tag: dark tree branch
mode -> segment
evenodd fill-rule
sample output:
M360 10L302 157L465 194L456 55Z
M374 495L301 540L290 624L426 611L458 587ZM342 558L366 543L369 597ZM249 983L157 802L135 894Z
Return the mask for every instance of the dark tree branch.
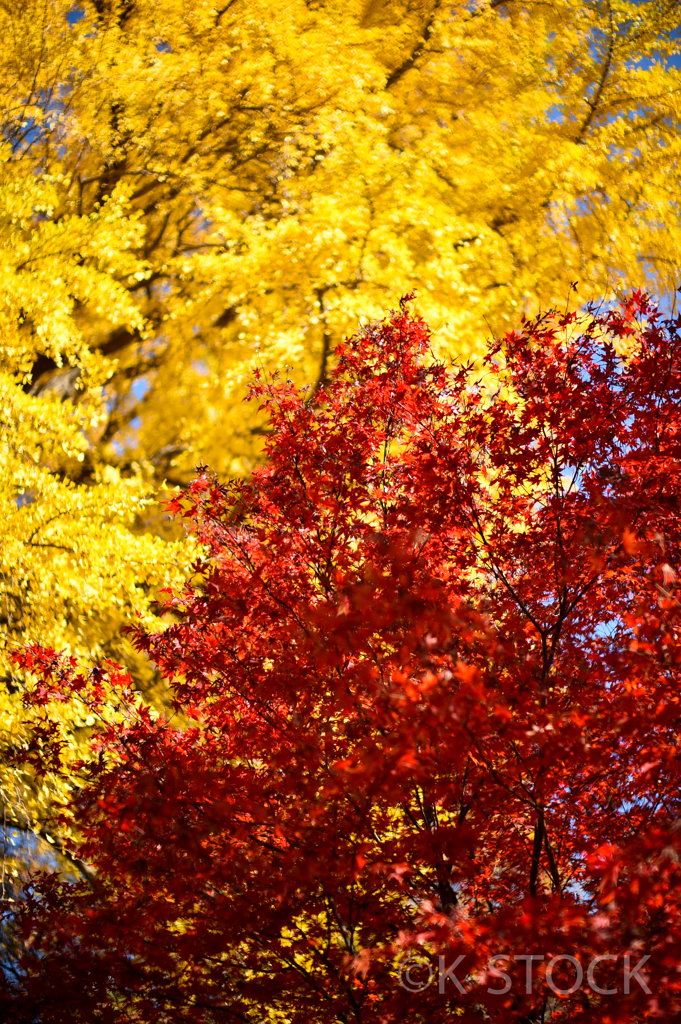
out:
M609 5L609 21L610 25L608 46L606 56L599 81L596 90L592 99L587 99L589 110L576 139L576 144L583 144L585 136L592 122L601 100L606 81L611 68L614 46L614 37L612 25L612 9Z
M320 312L323 325L322 348L319 373L310 395L310 400L312 400L319 390L325 386L328 380L328 362L331 351L331 346L332 340L328 325L326 318L326 312L324 304L324 296L329 286L321 286L314 290Z
M389 89L399 81L407 72L413 68L420 57L431 36L436 15L440 7L440 0L436 1L423 29L421 37L409 55L402 64L391 72L386 82L385 89Z
M413 68L421 56L432 35L435 18L440 8L440 0L437 0L426 22L419 40L403 63L392 71L386 82L385 88L389 89L399 81L407 72ZM490 0L490 3L473 12L470 17L475 18L487 12L509 4L513 0Z
M544 823L543 812L539 810L535 826L529 885L529 891L532 896L536 896L537 890L537 883L539 871L541 851L544 837Z
M32 826L29 821L23 821L6 815L1 822L5 830L10 829L22 832L27 835L34 835L46 842L55 849L70 863L75 867L83 879L93 887L96 879L96 871L70 851L61 837L54 837L41 825Z

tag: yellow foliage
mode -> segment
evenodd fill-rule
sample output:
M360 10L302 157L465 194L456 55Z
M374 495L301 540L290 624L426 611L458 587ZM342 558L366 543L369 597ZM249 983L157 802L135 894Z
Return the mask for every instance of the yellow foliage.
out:
M0 619L4 627L0 641L0 666L5 692L0 703L0 740L10 764L0 768L0 815L22 827L41 820L54 794L54 780L48 785L12 768L10 750L22 746L42 712L27 712L21 703L22 685L10 659L14 644L30 638L83 658L130 655L119 636L121 624L138 610L150 617L150 603L158 586L168 580L174 559L186 568L188 551L140 529L153 495L141 469L123 475L118 467L92 457L92 443L103 423L102 387L113 368L91 352L73 314L77 306L92 310L92 317L141 329L144 322L116 275L135 273L140 263L130 250L141 238L139 223L112 200L85 217L69 216L55 222L38 215L54 208L55 183L24 174L13 163L7 146L0 170L0 393ZM66 744L65 759L78 756L89 724L77 707L51 706L48 718L59 726ZM38 358L52 358L58 367L32 387L32 371Z
M567 301L574 280L582 297L607 299L630 286L649 286L671 296L675 289L681 228L677 209L681 75L673 60L676 7L660 0L557 0L541 3L491 0L127 0L24 0L0 4L0 348L2 553L0 606L7 631L91 658L107 653L130 658L115 634L134 607L149 615L157 586L185 568L191 552L171 535L152 502L165 481L178 484L201 458L224 474L249 472L262 442L258 411L240 402L254 364L280 369L301 380L323 383L333 345L362 318L377 316L414 287L441 353L474 358L486 335L514 326L523 312ZM8 692L0 702L0 722L9 743L20 742L28 727L20 700L21 683L3 663ZM77 747L77 710L54 711ZM36 817L45 803L31 790Z

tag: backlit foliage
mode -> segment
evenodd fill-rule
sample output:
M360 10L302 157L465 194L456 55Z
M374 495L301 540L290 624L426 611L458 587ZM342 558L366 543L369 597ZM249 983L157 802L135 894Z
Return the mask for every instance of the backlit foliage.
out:
M591 298L646 280L670 294L678 261L679 71L673 65L678 2L444 3L438 0L94 0L21 0L0 7L0 278L1 520L0 610L7 636L36 637L78 655L132 657L114 637L133 607L150 615L157 587L190 558L163 539L164 523L148 502L165 481L183 482L201 457L222 473L250 472L262 445L262 421L239 401L254 364L289 367L295 379L324 382L333 346L361 316L374 316L412 286L433 328L436 351L475 355L488 331L504 331L524 309L564 302L574 279ZM22 740L21 680L5 660L0 719L8 745L4 803L28 802L28 814L40 815L44 797L13 774L10 748ZM88 726L65 719L65 735L76 750Z
M546 1024L642 1024L681 1018L681 839L680 680L681 318L666 320L637 292L618 310L598 314L544 313L489 347L482 381L470 367L432 361L427 326L404 307L357 333L345 346L318 402L285 381L260 377L252 391L270 418L266 460L249 480L224 485L204 471L171 506L195 531L204 553L194 578L168 600L178 620L161 632L136 631L136 642L174 687L172 714L155 715L135 696L131 679L109 665L83 670L49 649L26 648L20 662L31 675L30 704L79 698L97 719L115 695L127 712L124 727L98 724L96 753L81 767L81 790L72 808L94 878L67 885L55 874L38 879L3 920L15 928L20 978L0 992L1 1016L11 1024L40 1020L46 1024L203 1024L270 1019L291 1024ZM508 980L487 973L491 957L501 955ZM48 744L43 753L58 767L61 752Z

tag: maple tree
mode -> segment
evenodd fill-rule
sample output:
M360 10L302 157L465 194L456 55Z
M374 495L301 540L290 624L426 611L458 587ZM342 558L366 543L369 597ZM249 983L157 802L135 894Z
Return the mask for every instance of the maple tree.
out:
M33 737L31 713L22 703L23 675L10 661L5 641L28 636L88 660L111 656L134 667L138 685L160 704L157 681L120 637L120 625L137 609L151 625L158 588L182 575L193 555L157 513L164 482L186 484L200 458L225 475L248 473L261 455L263 420L240 400L253 366L287 367L296 381L325 381L331 350L361 315L374 316L415 285L440 353L480 354L487 331L505 331L521 312L563 302L573 279L594 297L646 280L660 293L677 287L679 111L678 2L447 2L440 0L223 0L21 0L0 9L0 327L1 468L0 515L0 800L5 820L22 829L43 827L56 786L62 799L67 779L17 774L15 754ZM76 763L87 745L88 721L56 703L51 710Z
M130 677L109 663L88 671L50 649L27 647L16 657L34 682L25 698L43 718L44 745L31 754L37 771L49 748L52 771L59 771L60 737L50 745L49 702L75 702L99 717L116 694L126 727L101 721L74 806L84 857L95 871L89 882L66 882L54 873L35 880L13 910L12 932L24 946L14 982L4 989L3 1019L10 1021L437 1021L494 1019L502 1022L679 1020L681 909L679 905L679 570L681 471L681 318L665 320L646 296L636 292L620 309L542 314L488 347L483 370L433 359L428 326L408 306L366 326L341 347L330 379L320 392L261 375L250 392L269 417L266 460L249 481L224 484L204 470L171 508L196 534L203 552L185 586L167 597L177 621L158 633L135 628L136 647L151 656L173 691L173 711L161 716L136 697ZM443 963L446 973L427 986L422 974ZM571 988L578 970L595 985Z

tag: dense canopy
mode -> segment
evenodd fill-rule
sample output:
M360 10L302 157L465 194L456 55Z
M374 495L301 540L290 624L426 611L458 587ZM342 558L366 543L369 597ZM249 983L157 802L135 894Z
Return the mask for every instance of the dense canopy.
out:
M378 316L412 287L433 329L432 345L441 356L481 356L488 334L503 334L523 313L565 304L576 280L580 297L600 300L646 283L672 305L679 276L679 0L479 3L456 0L51 0L12 0L0 6L0 803L6 824L44 832L55 787L62 798L77 781L18 767L28 742L38 744L34 712L23 704L24 675L9 659L11 643L32 638L85 660L111 656L131 666L137 685L158 708L167 699L163 679L121 638L120 627L139 612L150 629L157 618L159 589L188 573L194 548L159 510L168 485L186 484L201 460L225 477L248 475L261 456L266 424L256 408L241 401L254 367L279 370L319 388L330 374L333 348L364 317ZM58 702L49 709L75 764L87 746L91 718Z
M26 697L39 714L53 699L81 704L97 719L116 695L125 725L98 725L93 756L82 767L74 815L95 877L69 885L50 875L34 882L14 921L20 975L5 996L8 1022L164 1022L278 1021L298 1024L477 1021L536 1024L550 1019L606 1023L680 1019L679 807L679 571L681 471L681 318L668 323L638 294L620 312L544 314L489 348L482 380L466 365L448 368L428 357L429 331L404 308L360 331L344 348L327 387L310 403L310 390L262 377L252 392L269 416L267 459L248 482L224 486L205 471L172 506L195 530L204 550L190 581L168 601L178 621L159 633L136 632L136 645L152 657L174 692L172 712L157 716L133 693L134 682L108 665L88 671L47 649L27 649L19 660L35 682ZM61 757L57 739L46 746L54 769Z

